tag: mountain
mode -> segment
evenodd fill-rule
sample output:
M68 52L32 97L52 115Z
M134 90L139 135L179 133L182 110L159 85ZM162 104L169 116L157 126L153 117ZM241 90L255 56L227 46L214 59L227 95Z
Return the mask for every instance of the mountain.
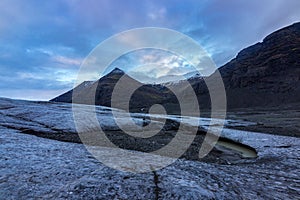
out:
M200 78L202 77L198 71L191 71L193 72L189 72L182 75L169 75L163 76L157 79L156 82L157 83L164 85L171 85L176 84L180 82L184 79L196 78Z
M80 84L73 89L68 91L65 93L57 97L50 100L50 101L59 102L64 102L71 103L72 101L72 96L77 99L78 103L82 103L89 104L89 99L87 98L91 95L92 91L97 89L98 95L97 93L97 98L92 99L97 101L96 103L101 105L110 106L109 101L108 103L107 98L110 98L109 93L108 91L112 90L112 89L119 78L125 74L122 70L116 68L108 74L106 75L102 78L96 81L85 81Z
M288 103L299 102L300 100L300 23L296 23L292 25L279 30L269 35L261 42L251 46L243 50L232 60L220 68L219 71L223 79L226 90L228 105L229 108L251 107L262 106L275 106Z
M241 108L249 108L261 106L275 106L300 101L300 23L296 23L292 25L279 30L267 36L263 41L244 49L238 53L236 57L226 64L218 69L222 77L226 91L228 109ZM85 86L81 84L72 90L50 101L72 102L72 92L75 92L75 96L77 103L92 104L90 100L95 98L96 105L111 106L111 94L117 82L123 77L127 82L122 86L122 90L126 91L128 85L141 87L135 91L130 101L130 105L131 111L139 111L143 106L147 108L154 104L162 104L172 113L177 113L179 109L178 101L174 94L166 86L184 95L188 100L191 96L185 95L187 91L187 84L181 82L162 84L148 84L144 85L130 77L120 69L116 68L111 72L97 81ZM214 82L214 74L208 77L203 77L195 75L187 79L194 90L198 98L199 104L202 109L210 107L210 95L205 83L206 81ZM117 107L122 108L126 105L126 101L120 97Z
M82 90L87 88L93 84L93 81L84 81L73 89L68 91L67 92L52 99L49 101L58 102L62 102L71 103L72 101L72 95L74 91L77 92L81 91Z
M197 81L203 79L204 77L198 72L200 71L194 71L181 75L183 76L178 76L174 75L174 77L176 77L175 81L169 81L161 83L161 85L162 85L173 88L179 87L180 88L183 83L187 80L191 83L192 82L195 80Z
M177 100L169 90L165 87L161 85L143 84L128 76L125 72L118 68L116 68L109 73L98 80L84 87L85 82L82 83L74 89L67 92L55 98L50 100L56 102L71 102L83 104L92 104L106 106L111 107L111 101L112 93L118 81L123 80L124 84L120 84L120 91L127 93L128 88L138 88L133 94L132 98L130 100L130 111L135 112L139 112L143 108L148 108L154 104L167 104L170 102L174 102L174 104L178 104ZM123 109L127 109L127 102L122 93L119 94L117 93L118 96L114 106L115 107Z
M185 78L194 78L198 77L198 78L203 76L198 72L200 71L193 71L188 73L187 73L183 75Z

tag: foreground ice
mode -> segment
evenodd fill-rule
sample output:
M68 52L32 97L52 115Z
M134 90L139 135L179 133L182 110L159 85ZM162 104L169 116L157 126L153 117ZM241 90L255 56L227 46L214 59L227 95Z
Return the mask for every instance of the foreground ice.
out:
M72 105L63 103L41 102L20 101L2 98L0 98L0 124L4 123L9 126L10 125L18 127L18 124L24 128L24 126L34 129L35 131L44 130L51 132L55 132L55 130L59 130L67 132L76 132L72 110ZM152 115L154 122L159 124L166 119L171 119L180 122L189 126L200 126L205 129L210 125L216 126L222 124L221 120L215 119L213 121L209 118L185 117L178 118L178 116ZM111 112L111 108L100 106L94 108L98 118L98 119L104 129L114 130L119 128L115 122ZM131 114L131 119L128 119L127 113L117 109L113 109L117 113L118 121L123 124L129 124L132 118L137 125L143 123L143 117L150 115L135 113ZM235 120L225 120L225 126L227 125L231 127L238 126L245 126L253 124L252 122L248 122ZM80 105L79 109L82 113L91 111L90 105Z
M18 129L25 130L48 131L54 134L58 131L71 132L75 131L70 105L49 103L17 101L6 99L0 99L0 199L27 199L40 198L63 199L67 198L74 199L174 199L180 198L185 199L298 199L300 194L300 172L299 168L300 142L299 138L272 135L224 129L222 134L228 137L236 139L257 149L259 155L257 159L247 162L224 165L204 163L195 161L179 160L166 168L153 172L138 174L122 172L107 167L95 159L87 151L83 145L46 139L20 133ZM107 120L108 126L115 127L114 123L110 121L109 113L106 108L98 107L99 117Z

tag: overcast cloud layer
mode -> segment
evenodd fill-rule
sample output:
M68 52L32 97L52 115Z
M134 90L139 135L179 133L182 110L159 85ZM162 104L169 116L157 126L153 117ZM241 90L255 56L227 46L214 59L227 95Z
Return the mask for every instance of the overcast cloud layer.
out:
M127 1L119 0L89 0L85 1L75 0L54 0L50 1L22 0L0 0L0 96L27 99L40 99L47 100L67 90L72 88L75 79L81 62L97 44L116 33L130 29L148 26L170 28L186 34L203 46L219 67L231 59L242 49L261 40L271 32L300 20L300 0L266 0L262 1L258 0L247 1L233 0L195 0L191 1L171 0L156 1L144 0Z

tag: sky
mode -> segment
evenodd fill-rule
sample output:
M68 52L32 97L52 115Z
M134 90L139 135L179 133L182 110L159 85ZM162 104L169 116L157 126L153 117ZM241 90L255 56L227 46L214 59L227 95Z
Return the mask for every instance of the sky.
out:
M300 20L300 0L294 0L213 0L125 0L54 0L48 1L26 0L0 0L0 97L34 100L48 100L72 88L77 76L78 71L82 62L97 45L112 36L126 30L144 27L156 27L172 29L187 35L200 44L219 67L234 58L239 51L248 46L262 41L265 36L278 29L291 24ZM165 55L163 61L166 65L171 64L168 71L160 75L165 76L172 72L179 71L174 68L182 65L187 66L184 61L164 52L150 50L146 52L142 51L125 56L116 61L117 65L132 65L138 60L146 61L150 59L161 60L160 56ZM140 68L137 72L144 72ZM145 74L150 73L146 69Z

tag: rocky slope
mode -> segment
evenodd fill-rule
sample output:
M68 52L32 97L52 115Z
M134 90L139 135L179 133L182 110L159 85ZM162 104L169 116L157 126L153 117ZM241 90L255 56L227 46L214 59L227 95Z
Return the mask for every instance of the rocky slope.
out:
M161 85L143 84L128 76L125 72L118 68L116 68L109 73L98 80L87 86L83 88L82 86L86 81L79 85L73 89L49 101L58 102L65 102L69 103L72 102L72 96L73 94L73 99L76 103L85 104L93 104L98 105L107 106L111 107L111 103L112 93L114 88L116 84L121 78L126 79L126 83L123 84L121 90L126 92L129 86L133 87L137 85L137 89L130 100L130 105L131 111L138 112L143 108L148 108L154 104L163 104L168 102L174 102L175 107L178 102L177 100L167 87ZM118 108L125 109L127 101L123 98L121 93L120 96L114 107Z
M92 81L85 81L83 82L74 88L75 89L70 90L63 94L58 96L51 100L50 101L58 102L62 102L71 103L72 102L72 98L73 92L77 92L77 93L91 86L94 82Z
M300 23L297 23L277 31L268 36L260 43L258 43L243 50L231 61L219 69L223 79L226 90L228 102L228 106L231 108L261 106L273 106L300 101Z

